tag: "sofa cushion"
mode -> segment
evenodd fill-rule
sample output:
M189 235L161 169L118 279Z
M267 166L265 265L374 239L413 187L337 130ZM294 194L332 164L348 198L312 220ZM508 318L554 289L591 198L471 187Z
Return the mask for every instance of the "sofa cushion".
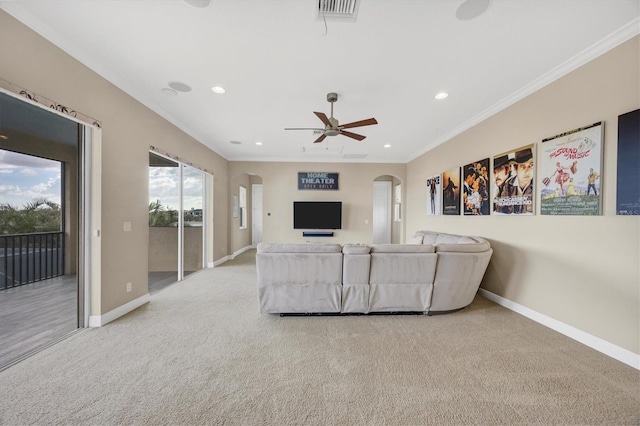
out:
M340 244L326 243L278 243L260 242L257 247L257 252L260 253L342 253L342 247Z
M411 236L407 242L409 244L422 244L423 242L423 236L421 235L417 235L412 237Z
M432 245L404 244L375 244L371 246L371 253L434 253L436 248Z
M439 243L435 244L436 252L448 252L471 253L475 253L482 252L486 251L490 249L490 244L486 241L481 242L477 241L473 243Z
M422 238L422 244L435 244L437 241L438 236L442 234L440 233L431 231L421 230L423 231L418 231L415 233L415 237L418 238ZM445 235L447 234L443 234L441 235Z
M342 248L342 252L345 254L369 254L371 249L369 245L363 244L353 244L349 243L351 244L345 244Z
M416 231L415 238L422 237L422 244L436 244L440 243L457 244L472 244L477 243L477 240L472 237L452 234L435 232L431 231L421 230L423 231Z

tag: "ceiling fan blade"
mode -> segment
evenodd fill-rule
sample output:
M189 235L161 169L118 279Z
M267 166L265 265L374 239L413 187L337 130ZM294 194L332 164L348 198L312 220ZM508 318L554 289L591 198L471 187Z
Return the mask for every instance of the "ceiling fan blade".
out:
M314 143L319 143L321 142L327 137L326 134L324 134L319 137L319 138L314 141Z
M315 115L327 126L331 126L331 123L326 115L327 114L325 114L321 112L314 112Z
M378 123L375 118L370 118L363 120L359 121L345 124L344 125L340 125L339 128L343 129L348 128L358 127L372 125L378 124Z
M322 128L286 128L283 130L312 130L323 131L326 129Z
M340 134L357 140L360 141L366 138L366 136L361 135L346 131L342 130L341 129Z

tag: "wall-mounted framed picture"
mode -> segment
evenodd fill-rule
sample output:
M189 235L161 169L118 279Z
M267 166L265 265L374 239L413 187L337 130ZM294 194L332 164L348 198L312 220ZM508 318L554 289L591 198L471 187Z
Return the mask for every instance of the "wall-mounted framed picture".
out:
M616 214L621 215L640 215L640 109L618 116L618 142L616 208Z
M441 175L438 174L427 179L426 183L427 189L427 215L440 215L442 207L441 206L441 193L442 195Z
M539 186L541 215L601 215L602 202L601 183L602 179L603 135L604 127L602 121L577 129L543 140L539 156L540 167Z
M339 190L339 173L321 172L298 172L298 190Z
M489 215L490 210L489 205L490 205L488 169L489 169L489 158L466 164L463 168L462 176L463 176L462 186L463 190L462 194L463 212L464 215Z
M493 213L497 215L535 215L535 145L531 144L493 157Z
M443 172L442 175L442 198L443 210L442 208L443 215L460 215L460 167L456 167Z

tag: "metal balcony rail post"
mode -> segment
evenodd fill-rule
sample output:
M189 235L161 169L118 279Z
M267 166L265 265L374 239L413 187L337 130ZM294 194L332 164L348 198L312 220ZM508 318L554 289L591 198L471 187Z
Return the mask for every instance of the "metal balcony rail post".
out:
M3 290L56 277L64 274L64 232L45 232L43 233L33 233L6 235L0 235L0 290Z

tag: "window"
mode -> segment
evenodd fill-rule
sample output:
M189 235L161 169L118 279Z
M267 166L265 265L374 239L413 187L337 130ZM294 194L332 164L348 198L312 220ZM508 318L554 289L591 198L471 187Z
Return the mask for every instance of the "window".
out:
M245 187L241 186L239 188L239 202L240 224L240 229L247 229L247 191Z
M395 201L394 206L394 221L396 222L400 222L401 220L402 191L401 184L397 184L394 189L395 193L395 198L394 196Z

